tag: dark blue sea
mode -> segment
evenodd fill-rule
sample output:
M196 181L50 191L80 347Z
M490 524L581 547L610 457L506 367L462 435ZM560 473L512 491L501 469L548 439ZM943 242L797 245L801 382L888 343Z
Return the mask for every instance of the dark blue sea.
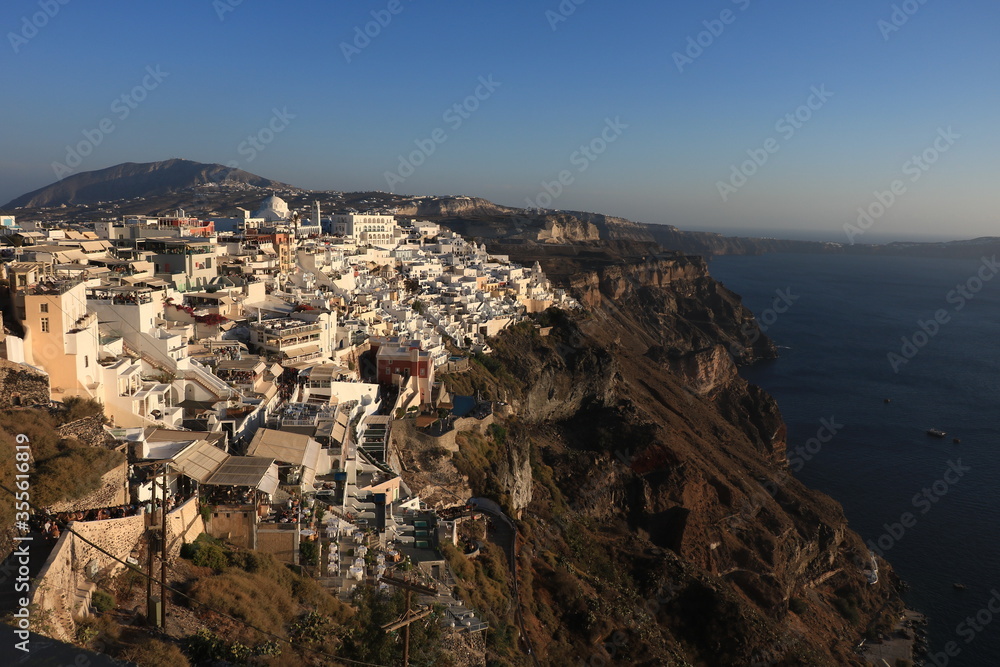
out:
M790 456L801 446L799 478L807 485L827 493L842 504L852 528L876 545L910 587L904 596L909 606L929 616L931 652L939 655L928 664L993 667L1000 664L1000 582L1000 280L993 264L966 260L776 254L757 257L719 257L710 263L711 274L744 298L780 349L780 358L745 369L742 375L776 397L789 430ZM815 440L823 418L842 426L828 443ZM946 431L947 437L939 440L926 434L929 427Z

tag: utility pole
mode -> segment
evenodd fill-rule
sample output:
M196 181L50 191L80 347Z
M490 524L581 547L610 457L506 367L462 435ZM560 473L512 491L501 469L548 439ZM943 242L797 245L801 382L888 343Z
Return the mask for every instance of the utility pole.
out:
M409 661L410 625L416 621L426 617L433 613L433 609L428 607L422 611L410 613L411 594L415 592L435 597L438 593L436 588L388 575L383 575L380 580L385 583L406 590L406 596L405 610L402 618L392 623L381 626L383 630L390 632L400 628L404 628L404 642L403 667L408 667Z
M157 624L158 619L152 617L154 612L151 601L152 597L154 575L153 566L153 552L154 548L153 535L153 528L151 525L146 527L148 556L147 571L147 618ZM155 474L150 473L151 485L151 493L150 508L155 510L156 494Z
M161 509L162 520L161 537L161 612L162 626L165 630L166 624L166 614L167 604L166 585L167 553L167 532L166 528L167 524L166 518L167 512L167 463L163 462L162 491L163 499Z

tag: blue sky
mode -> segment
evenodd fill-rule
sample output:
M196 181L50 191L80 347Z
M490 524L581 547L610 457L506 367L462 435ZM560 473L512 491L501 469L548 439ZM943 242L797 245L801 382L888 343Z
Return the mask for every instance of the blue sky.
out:
M868 237L969 237L996 233L995 156L1000 154L997 129L1000 5L984 0L895 3L912 11L890 31L894 3L864 0L660 2L546 1L420 0L280 3L261 0L184 0L99 3L9 0L0 11L0 81L7 93L0 147L0 202L53 181L70 145L90 149L73 172L178 157L221 164L232 161L248 171L307 188L477 195L518 207L530 200L555 208L599 211L642 221L735 233L767 229L843 240L845 224L857 224L859 207L878 213L878 196L900 180L903 192L864 230ZM913 180L906 163L926 150L937 160ZM776 122L797 111L805 121L779 131ZM380 12L386 26L371 24L369 42L354 39L373 19ZM270 141L251 151L245 143L251 135ZM120 98L146 83L138 101ZM810 96L814 87L833 94L825 100ZM950 127L951 143L933 142ZM287 116L275 125L275 109Z

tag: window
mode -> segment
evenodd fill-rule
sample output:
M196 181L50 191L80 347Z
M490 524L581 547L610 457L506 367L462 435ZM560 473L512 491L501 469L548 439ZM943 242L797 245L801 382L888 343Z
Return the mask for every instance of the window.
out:
M41 318L41 330L44 334L49 332L49 318Z
M85 368L89 368L89 358L86 354L84 357L84 366Z
M40 305L40 312L43 313L47 313L49 312L48 303L43 303L41 304Z

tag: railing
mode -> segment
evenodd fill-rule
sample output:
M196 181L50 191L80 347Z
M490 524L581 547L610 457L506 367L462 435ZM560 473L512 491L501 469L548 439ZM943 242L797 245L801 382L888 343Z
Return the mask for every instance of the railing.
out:
M265 322L258 325L252 325L252 328L267 335L283 338L293 335L298 335L303 333L318 332L322 330L320 325L316 324L306 324L299 326L293 326L282 328L275 328L267 326Z

